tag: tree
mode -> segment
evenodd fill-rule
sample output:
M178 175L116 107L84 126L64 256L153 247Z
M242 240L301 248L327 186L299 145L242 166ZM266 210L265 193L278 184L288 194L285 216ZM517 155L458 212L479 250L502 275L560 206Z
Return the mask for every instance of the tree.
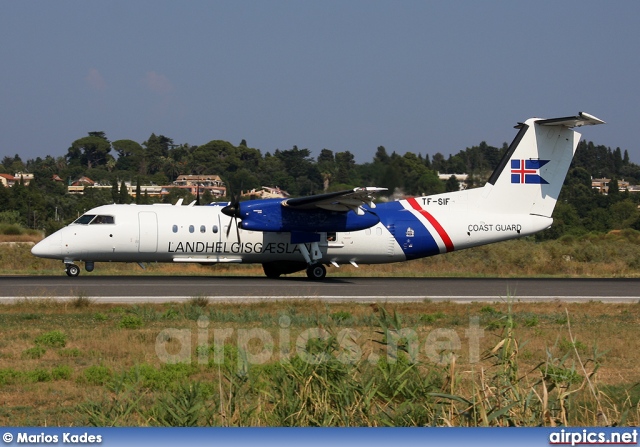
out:
M291 194L299 194L312 193L323 189L323 180L316 164L314 164L308 149L299 149L294 145L293 148L285 151L276 150L274 156L280 160L283 164L287 182L284 186ZM300 179L300 185L296 184L298 179Z
M213 140L203 145L198 147L192 152L191 161L191 172L200 173L207 173L223 175L227 172L235 172L242 164L240 157L240 151L230 143L223 140Z
M144 149L144 159L146 171L141 173L154 174L162 169L162 158L168 156L169 148L173 144L173 140L162 135L156 136L153 132L148 140L143 143Z
M108 160L108 154L111 149L111 144L104 138L97 136L88 136L74 141L68 151L67 157L68 157L70 163L79 157L80 164L90 169L94 167L105 166Z
M389 156L384 146L379 146L374 157L374 163L378 162L379 163L387 163L389 160Z
M136 192L135 203L137 204L141 204L142 202L141 191L140 180L141 179L137 178L136 187Z
M320 155L318 156L317 163L318 168L322 176L323 182L323 189L325 192L329 190L330 183L335 174L336 168L335 158L332 150L326 149L322 149Z
M140 173L143 174L144 166L144 149L140 144L132 140L123 139L125 140L117 140L111 144L118 155L118 159L116 163L116 169Z
M418 189L420 195L425 195L436 194L440 193L445 192L445 186L443 182L439 180L437 174L433 171L428 171L420 177L416 185L417 191Z
M620 195L619 187L619 183L615 177L610 180L608 190L608 195L612 202L613 201L617 201Z
M120 203L120 198L118 185L117 181L113 181L112 184L111 194L113 202L114 203Z
M636 204L627 199L618 202L611 205L609 209L609 213L611 218L611 224L614 229L621 229L630 227L638 217L638 212Z
M354 170L356 165L354 156L349 150L344 152L339 152L335 154L335 163L337 167L336 179L335 179L338 183L351 184L355 183L357 180L353 178L354 176Z
M432 169L438 172L444 172L444 173L448 172L448 168L444 156L439 152L437 152L432 158Z
M445 191L448 192L452 192L459 191L460 189L460 185L455 175L451 175L445 184Z
M123 180L120 185L119 196L119 203L122 204L127 204L130 202L130 198L128 193L128 189L126 184L124 180Z

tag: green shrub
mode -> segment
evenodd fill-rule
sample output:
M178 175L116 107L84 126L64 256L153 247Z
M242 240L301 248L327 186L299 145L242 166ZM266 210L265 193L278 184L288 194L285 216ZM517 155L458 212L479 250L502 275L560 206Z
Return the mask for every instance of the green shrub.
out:
M67 336L60 331L55 330L40 335L35 338L35 344L50 347L66 347Z
M20 213L19 211L2 211L4 212L0 212L0 224L19 224L20 220L21 220Z
M352 315L350 312L346 311L339 311L334 313L330 314L331 318L337 323L339 324L346 321L347 320L352 319Z
M527 327L534 327L538 325L539 321L539 319L537 315L531 315L533 316L525 317L524 320L524 325Z
M86 382L92 385L104 385L112 376L112 372L108 367L100 365L94 365L86 369L85 368L83 375Z
M134 315L124 315L120 321L117 327L128 329L137 329L143 326L143 321L141 318Z
M48 371L44 369L38 368L32 371L28 371L25 375L27 380L31 382L48 382L52 380L52 374Z
M2 368L4 369L0 369L0 385L7 385L15 383L16 379L19 377L20 373L17 371L11 368Z
M51 374L53 380L66 380L70 379L72 372L72 368L67 365L60 365L62 366L55 367L52 369Z
M168 309L162 314L160 318L164 320L174 320L179 318L180 316L179 312L175 309L172 308Z
M22 352L22 358L29 359L38 359L42 357L45 353L46 349L40 346L37 346L27 349Z
M437 312L433 314L423 314L419 317L419 321L422 323L432 323L436 321L437 320L444 318L446 315L442 312Z
M81 356L81 352L79 349L75 348L67 348L65 349L61 349L57 351L57 352L60 357L71 358L76 358Z
M20 235L24 232L23 231L20 226L13 224L9 224L11 225L0 225L0 233L1 233L5 235Z

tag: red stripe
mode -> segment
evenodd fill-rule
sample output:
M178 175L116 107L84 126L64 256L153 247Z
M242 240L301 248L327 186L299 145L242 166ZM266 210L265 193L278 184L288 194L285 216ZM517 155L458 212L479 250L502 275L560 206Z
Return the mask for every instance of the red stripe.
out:
M406 200L412 207L428 220L435 229L444 242L447 252L450 252L454 250L454 246L450 238L447 233L444 229L434 217L420 206L415 198L411 198Z

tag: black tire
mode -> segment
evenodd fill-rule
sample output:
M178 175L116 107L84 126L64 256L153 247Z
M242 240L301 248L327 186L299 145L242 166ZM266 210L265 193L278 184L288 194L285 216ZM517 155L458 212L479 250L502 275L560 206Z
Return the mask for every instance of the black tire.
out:
M326 269L324 265L320 263L316 263L308 267L306 272L308 277L308 278L316 280L324 279L326 276Z
M282 274L280 270L274 265L270 263L269 264L265 263L261 265L263 265L263 270L265 274L268 278L275 279L279 278Z
M66 267L66 274L71 277L77 277L80 273L80 268L74 264L68 264Z

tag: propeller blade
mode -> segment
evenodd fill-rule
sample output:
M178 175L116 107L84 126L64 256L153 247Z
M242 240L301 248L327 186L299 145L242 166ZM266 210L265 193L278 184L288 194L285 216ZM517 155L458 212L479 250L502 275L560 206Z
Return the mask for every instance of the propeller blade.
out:
M241 219L241 212L240 208L239 195L234 194L231 199L231 202L226 206L222 208L221 212L226 215L230 217L229 223L227 227L226 237L228 238L230 234L231 228L232 223L235 223L238 241L240 241L240 232L239 230L238 219L242 220Z
M228 239L230 232L231 226L233 219L232 217L227 226L226 237Z

